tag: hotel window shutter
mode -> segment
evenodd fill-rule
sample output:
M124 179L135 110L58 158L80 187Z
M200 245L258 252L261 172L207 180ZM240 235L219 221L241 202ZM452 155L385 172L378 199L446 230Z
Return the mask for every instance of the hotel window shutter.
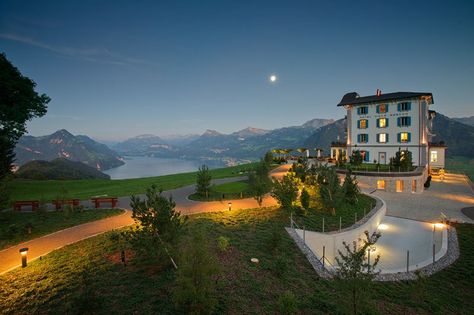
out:
M366 162L370 162L370 156L369 151L366 151L365 158Z
M407 110L411 110L411 102L407 102Z
M388 129L389 125L389 120L390 119L386 118L386 126Z
M357 123L357 128L360 129L360 120L358 120Z
M397 135L397 139L398 143L401 143L401 133L398 133Z
M401 117L398 117L397 120L397 126L400 127L401 125Z
M366 128L369 128L369 120L366 120Z
M377 134L376 142L377 141L379 144L380 142L380 134Z
M357 114L360 115L360 109L362 108L358 107L357 110Z
M357 136L357 140L360 144L360 134L358 134Z
M386 143L390 142L389 141L389 135L387 132L386 137ZM387 124L387 126L388 126L388 125Z
M398 103L397 106L398 111L400 112L401 110L401 103Z
M411 117L407 117L407 126L411 126Z
M366 142L370 141L369 140L369 136L370 135L366 134Z
M377 105L376 108L376 113L380 113L380 105Z
M411 142L411 133L408 133L408 142Z
M377 119L376 122L376 127L379 128L380 128L380 122L379 124L380 119Z

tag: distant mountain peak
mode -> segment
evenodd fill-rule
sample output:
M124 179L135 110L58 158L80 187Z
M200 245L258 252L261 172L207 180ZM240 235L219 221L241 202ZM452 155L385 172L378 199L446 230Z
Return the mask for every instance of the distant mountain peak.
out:
M247 127L232 134L235 135L236 135L240 137L248 137L262 135L266 134L271 131L253 127Z
M223 135L223 134L218 132L218 131L210 129L207 129L202 135L202 136L207 137L213 137Z
M70 133L70 132L65 129L61 129L48 136L51 137L68 137L66 138L74 137L74 135Z
M332 123L336 121L333 119L326 119L314 118L316 119L312 119L306 122L301 126L304 128L310 128L317 129L324 126Z

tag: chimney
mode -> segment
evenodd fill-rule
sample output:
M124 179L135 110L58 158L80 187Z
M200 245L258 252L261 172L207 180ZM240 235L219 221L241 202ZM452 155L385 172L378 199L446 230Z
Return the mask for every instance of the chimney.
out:
M377 89L376 92L376 96L381 96L382 95L382 91L379 89Z

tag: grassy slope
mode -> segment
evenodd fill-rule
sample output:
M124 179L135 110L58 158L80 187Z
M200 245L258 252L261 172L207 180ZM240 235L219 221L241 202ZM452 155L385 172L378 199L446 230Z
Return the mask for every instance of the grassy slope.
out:
M122 210L116 209L93 209L95 210L76 211L68 213L63 211L59 212L36 213L28 212L0 212L0 249L2 249L19 243L69 227L101 219L122 213ZM28 234L27 223L31 224L31 234Z
M120 265L117 245L106 235L101 235L53 252L42 259L34 261L25 269L17 269L0 277L0 299L3 305L2 311L7 314L46 313L81 313L80 307L91 308L96 305L94 312L99 314L122 313L151 313L170 314L175 312L170 293L174 280L174 271L168 266L158 263L153 266L142 264L140 260L133 260L126 268ZM206 229L210 239L214 242L217 237L222 235L230 238L231 247L228 253L219 253L215 248L222 271L217 283L216 297L218 301L217 313L239 313L270 314L278 313L278 297L287 290L293 291L298 301L298 312L305 314L342 313L348 311L344 307L348 295L336 282L319 279L307 261L284 231L288 214L274 208L202 214L191 217L189 224L193 227L200 226ZM371 303L367 304L364 313L472 314L474 308L473 289L474 251L471 245L474 240L474 230L471 225L458 225L458 232L461 251L461 258L445 270L423 281L375 284ZM272 251L269 246L272 228L277 228L283 240L277 252ZM278 256L288 262L287 271L280 275L275 271L274 262ZM249 262L251 257L259 257L260 265L254 265ZM83 270L88 270L89 279L84 277Z
M246 198L251 197L251 193L249 191L249 186L248 181L241 181L237 182L234 182L217 185L211 186L211 188L208 197L202 196L196 193L191 194L188 198L192 200L201 201L231 200L234 199Z
M472 158L465 157L459 156L456 156L452 157L448 157L446 160L446 167L447 171L457 173L463 173L470 177L471 180L474 181L474 159Z
M14 180L10 185L12 194L10 199L15 200L42 199L49 200L57 198L61 193L62 190L67 190L67 198L74 198L87 199L93 196L106 194L110 196L128 196L143 193L150 185L155 184L165 190L172 189L195 183L196 172L186 173L145 178L118 180L52 180L40 181L30 180ZM247 164L233 167L224 168L211 170L213 179L237 176L243 176L238 171L248 170L255 164Z

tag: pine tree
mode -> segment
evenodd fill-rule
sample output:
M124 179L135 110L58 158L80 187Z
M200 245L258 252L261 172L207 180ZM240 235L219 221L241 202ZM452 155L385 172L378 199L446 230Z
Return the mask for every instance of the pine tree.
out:
M365 235L366 239L353 242L351 246L345 242L343 242L345 253L339 250L339 257L335 257L338 267L336 276L338 280L340 280L342 285L347 288L350 293L350 298L352 313L356 314L360 313L359 308L367 303L366 299L372 282L378 273L375 269L379 262L380 256L378 255L370 262L368 258L368 254L372 249L379 238L381 234L374 232L370 237L368 231L365 231Z
M346 175L342 186L342 190L344 194L345 200L350 203L354 204L358 202L358 197L360 193L360 190L358 186L358 183L355 176L352 176L351 171L349 171Z
M207 166L206 165L202 165L199 169L197 174L196 187L196 191L199 195L203 196L208 197L210 189L212 177Z

